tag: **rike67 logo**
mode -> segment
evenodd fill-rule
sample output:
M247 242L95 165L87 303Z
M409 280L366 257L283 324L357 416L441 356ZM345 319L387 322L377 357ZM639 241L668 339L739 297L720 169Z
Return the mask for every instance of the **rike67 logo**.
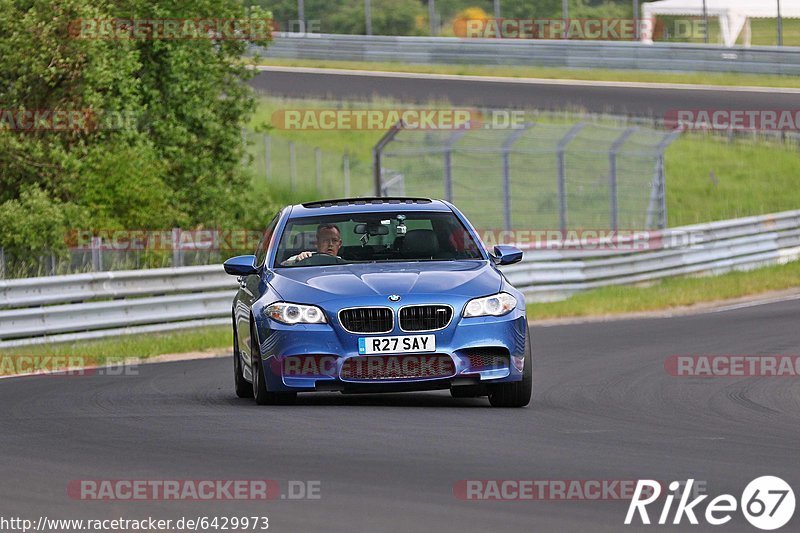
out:
M671 524L679 525L685 517L690 524L698 525L698 514L710 525L718 526L729 523L739 507L748 522L755 527L762 530L775 530L787 524L793 516L796 502L793 490L783 479L772 476L763 476L751 481L744 490L739 501L731 494L723 494L714 498L707 503L704 514L700 512L700 505L709 495L700 495L689 501L694 480L690 478L685 485L685 489L679 490L682 484L677 481L670 482L668 489L673 493L667 495L657 521L661 526L668 523L676 495L679 499ZM656 480L638 480L624 523L628 525L632 524L637 513L642 524L651 524L647 506L657 501L662 494L662 485Z

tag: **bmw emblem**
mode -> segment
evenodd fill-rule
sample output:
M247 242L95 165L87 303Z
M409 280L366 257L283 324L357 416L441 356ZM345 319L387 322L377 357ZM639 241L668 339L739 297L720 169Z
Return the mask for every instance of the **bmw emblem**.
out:
M401 298L400 296L396 294L393 294L388 297L388 300L392 302L396 302L400 300Z

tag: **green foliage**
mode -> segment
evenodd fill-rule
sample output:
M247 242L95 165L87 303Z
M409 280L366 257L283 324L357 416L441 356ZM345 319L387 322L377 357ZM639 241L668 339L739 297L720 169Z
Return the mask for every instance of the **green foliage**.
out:
M425 12L418 0L372 0L371 10L372 18L372 30L374 35L419 35L425 33L423 28L417 27L416 23L417 17L424 17ZM355 34L366 34L366 24L364 8L364 1L345 4L341 10L330 14L328 23L340 33Z
M63 251L65 247L65 229L83 214L80 208L49 197L47 193L34 186L28 186L22 190L18 199L9 200L0 205L0 234L3 238L6 252L17 256L42 254L48 251Z
M188 216L179 209L175 192L165 183L167 164L158 158L156 151L150 146L130 146L121 144L103 145L91 150L84 161L85 170L77 186L76 195L92 214L93 227L100 229L149 228L170 228L190 224Z
M5 227L39 228L38 208L56 212L63 206L72 206L85 214L78 221L81 229L108 228L232 227L240 223L237 203L244 200L250 179L240 162L246 156L240 133L255 106L251 90L244 82L253 74L239 61L248 43L242 40L182 39L159 40L79 38L74 33L78 19L110 19L209 18L220 19L265 18L263 10L246 11L239 0L189 0L181 2L142 0L4 0L0 6L0 110L56 110L86 113L89 118L82 126L64 131L17 131L0 121L0 214L6 225L0 235L0 247L23 251L25 241ZM52 238L52 229L69 222L65 217L49 217L48 228L39 240L27 229L28 251L64 240ZM124 117L127 121L108 128L108 117ZM270 203L266 196L257 201Z

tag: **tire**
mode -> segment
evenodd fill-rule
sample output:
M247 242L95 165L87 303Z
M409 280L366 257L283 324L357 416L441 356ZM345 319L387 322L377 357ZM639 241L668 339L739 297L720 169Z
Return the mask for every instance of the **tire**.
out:
M521 381L492 385L489 390L489 401L492 407L522 407L526 406L530 403L532 392L532 358L530 340L530 331L528 330L526 334L525 353L523 374L523 378Z
M251 389L252 395L258 405L291 405L296 402L297 392L271 392L267 390L265 378L262 367L262 361L260 355L260 350L255 339L255 326L251 321L251 355L253 380Z
M251 384L245 380L242 369L241 356L238 346L238 336L236 330L235 319L234 317L233 338L233 356L234 376L235 392L238 398L253 398L253 388Z

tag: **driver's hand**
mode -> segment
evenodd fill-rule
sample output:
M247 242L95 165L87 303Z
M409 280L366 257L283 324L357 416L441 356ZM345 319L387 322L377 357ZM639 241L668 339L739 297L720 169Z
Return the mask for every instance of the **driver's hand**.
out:
M308 251L303 251L297 255L296 261L301 261L306 259L312 256L314 252Z

